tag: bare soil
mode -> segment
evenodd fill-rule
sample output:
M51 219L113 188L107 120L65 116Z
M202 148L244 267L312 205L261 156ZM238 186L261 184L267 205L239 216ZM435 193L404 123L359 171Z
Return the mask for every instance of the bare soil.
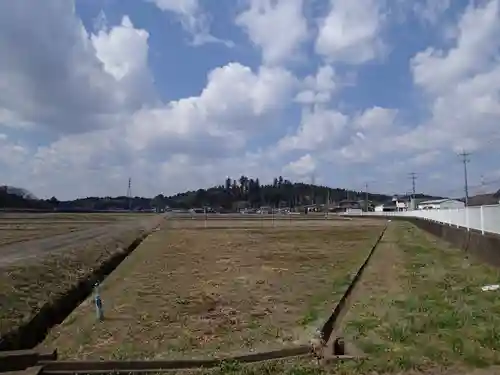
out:
M63 324L52 330L42 347L56 347L61 358L96 359L140 359L218 357L280 348L307 343L313 332L320 327L344 292L382 230L382 224L362 222L320 227L300 226L280 228L214 229L172 229L172 221L168 221L170 226L151 236L108 277L100 289L106 318L103 322L96 322L93 302L90 298L71 314Z
M108 226L91 228L73 233L63 234L37 240L31 240L0 247L1 266L0 279L0 336L28 321L40 310L42 306L68 290L83 278L118 251L126 247L144 232L152 228L164 218L157 216L144 216L139 220L126 221L113 227Z
M359 221L348 218L344 218L332 215L327 218L323 217L313 217L304 215L294 216L277 216L273 218L271 215L214 215L205 217L204 215L190 216L171 216L168 220L168 226L172 229L205 229L223 229L238 228L242 229L249 228L279 228L284 230L288 228L294 230L298 227L304 228L305 227L327 228L332 227L351 227L354 225L361 225L365 228L374 227L380 227L382 224L380 220L375 220L365 219Z
M0 240L0 268L20 262L38 262L46 255L70 251L78 244L94 241L106 242L108 238L116 237L129 230L133 230L150 221L157 216L145 214L139 215L132 213L129 217L123 214L119 215L107 214L85 214L81 217L76 214L59 214L63 217L53 216L58 214L44 214L28 215L23 216L17 216L8 219L4 218L0 219L0 232L3 236ZM42 220L38 215L50 215Z

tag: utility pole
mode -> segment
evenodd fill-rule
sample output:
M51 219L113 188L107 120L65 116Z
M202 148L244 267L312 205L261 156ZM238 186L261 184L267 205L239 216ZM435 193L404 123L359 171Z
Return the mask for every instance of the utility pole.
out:
M314 184L315 186L315 174L316 173L312 172L311 177L311 202L313 206L315 203Z
M417 176L415 172L411 172L409 175L412 180L412 198L414 198L416 193L416 182Z
M463 165L464 165L464 180L465 200L465 205L467 208L468 204L468 200L469 196L468 189L468 178L467 163L470 162L469 155L470 157L470 153L466 153L464 149L459 155L461 157Z
M368 183L365 183L365 209L367 213L368 211Z
M131 210L132 200L131 183L131 178L129 178L128 181L127 198L128 196L128 208L130 212Z

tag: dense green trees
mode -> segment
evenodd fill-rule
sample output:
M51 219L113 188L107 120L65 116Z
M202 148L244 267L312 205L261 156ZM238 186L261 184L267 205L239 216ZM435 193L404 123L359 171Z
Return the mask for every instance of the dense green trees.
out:
M258 178L254 179L246 176L241 176L237 179L227 178L223 185L217 186L207 189L202 189L187 192L168 197L163 197L163 203L173 208L213 207L231 210L245 208L255 208L263 206L280 207L292 207L313 204L323 204L330 200L330 202L338 202L345 199L356 200L364 200L366 193L341 189L335 189L324 186L320 186L301 183L293 183L281 176L274 178L272 184L261 184ZM376 194L369 194L368 200L383 201L390 198L386 195Z

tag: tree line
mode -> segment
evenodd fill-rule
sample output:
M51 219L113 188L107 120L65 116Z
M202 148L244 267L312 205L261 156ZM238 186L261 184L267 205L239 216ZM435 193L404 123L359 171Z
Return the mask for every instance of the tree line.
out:
M271 184L262 184L258 178L254 179L243 175L238 179L233 179L228 177L222 185L212 187L208 189L200 189L177 194L172 196L159 195L153 199L153 206L161 205L181 209L210 207L215 209L234 210L245 208L257 208L265 206L272 207L294 207L307 205L322 204L329 202L339 202L343 200L364 200L366 196L365 192L356 191L302 183L294 183L280 176L274 178ZM381 202L391 198L387 195L368 193L368 200L377 202Z
M17 208L51 210L148 210L169 207L173 209L185 209L211 207L215 209L230 210L236 210L244 208L258 208L263 206L274 207L291 207L338 202L345 200L364 200L367 195L363 192L303 183L294 183L280 176L275 178L268 184L262 184L258 178L253 179L243 175L238 179L227 178L223 184L206 189L201 189L180 193L170 196L158 195L153 198L119 196L115 197L89 197L66 201L60 201L55 197L46 200L30 199L0 190L0 208ZM389 195L368 193L368 200L375 202L381 202L391 199Z

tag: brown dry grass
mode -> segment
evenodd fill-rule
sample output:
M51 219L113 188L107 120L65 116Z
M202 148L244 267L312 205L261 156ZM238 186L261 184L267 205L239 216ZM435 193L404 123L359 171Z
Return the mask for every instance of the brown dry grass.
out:
M9 222L19 222L23 223L44 222L81 221L111 221L134 220L142 217L155 215L148 213L135 213L133 212L115 213L64 213L54 212L56 213L0 213L0 222L8 221Z
M8 229L0 228L0 246L12 244L19 242L21 242L49 237L56 235L65 233L74 232L83 228L76 227L70 226L49 226L46 228L42 228L32 229L20 227L14 229L10 228ZM0 251L1 254L1 248Z
M383 228L380 222L363 227L349 224L319 228L302 227L265 229L259 228L220 230L167 229L150 236L104 283L101 290L105 311L105 322L96 322L93 304L90 298L70 315L64 323L52 331L43 346L57 347L61 358L167 358L220 356L274 349L306 343L313 331L320 326L344 291Z
M41 308L44 304L48 303L72 287L120 249L128 246L143 232L153 227L162 217L150 217L147 221L133 222L128 226L111 232L107 236L97 238L81 243L75 243L70 246L66 246L62 252L47 255L40 259L33 259L8 265L2 267L0 275L0 335L10 331L31 319Z
M167 225L172 229L200 229L205 228L220 229L241 228L239 229L252 228L279 228L285 230L288 228L294 231L296 228L313 227L319 228L340 227L351 227L360 222L355 220L344 218L340 218L333 215L327 219L323 218L308 218L304 216L278 216L274 219L269 215L256 215L252 217L241 215L230 215L233 217L226 217L229 215L224 215L219 217L215 216L209 217L205 220L203 215L191 217L169 217ZM362 222L363 228L374 227L380 227L381 223L380 220L372 220L366 219Z
M143 213L139 214L91 213L74 214L60 213L5 213L0 215L0 247L6 245L32 240L36 240L53 236L77 231L103 225L120 222L125 222L142 218L149 217L154 214Z

